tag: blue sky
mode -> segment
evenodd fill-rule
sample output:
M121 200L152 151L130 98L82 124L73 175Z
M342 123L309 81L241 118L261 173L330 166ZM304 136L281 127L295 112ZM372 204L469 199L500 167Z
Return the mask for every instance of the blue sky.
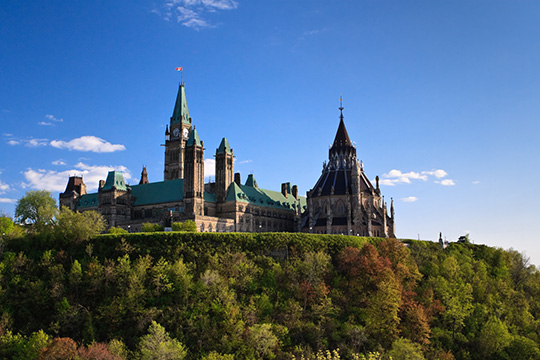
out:
M183 66L190 113L204 143L209 164L222 137L227 136L236 156L235 170L241 172L244 180L252 171L261 187L278 191L282 182L291 181L303 194L315 185L337 129L339 96L342 92L346 126L369 178L380 175L386 201L394 197L398 237L436 240L440 231L451 241L468 232L474 242L523 251L540 265L540 236L536 228L539 214L540 94L540 1L429 0L421 1L350 0L334 1L304 0L278 0L72 1L26 2L5 0L0 3L0 125L0 210L13 215L15 203L29 189L49 189L55 197L64 190L69 174L82 174L91 192L111 169L123 170L129 183L137 183L143 165L147 165L150 181L162 181L164 131L172 112L180 77L174 68Z

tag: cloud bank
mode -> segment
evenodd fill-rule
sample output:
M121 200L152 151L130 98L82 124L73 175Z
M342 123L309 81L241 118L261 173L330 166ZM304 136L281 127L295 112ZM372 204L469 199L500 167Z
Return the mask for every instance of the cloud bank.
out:
M82 176L89 192L96 191L100 180L105 180L109 171L117 170L123 173L126 182L131 179L131 173L125 166L99 165L90 165L80 162L71 169L63 171L59 171L40 169L28 169L23 173L26 180L26 182L21 185L25 188L30 188L43 190L47 190L55 192L64 192L69 176L77 175Z
M413 171L405 173L397 169L393 169L387 173L382 175L382 179L380 180L380 184L390 186L394 186L400 184L409 184L415 181L427 181L431 178L440 179L445 178L448 174L447 172L441 169L436 169L429 171L425 171L415 172ZM442 180L434 180L434 182L440 184L444 186L451 186L456 185L452 179L444 179Z
M50 145L56 148L63 149L73 150L86 152L107 153L118 151L122 151L126 149L124 145L118 144L112 144L98 137L92 136L82 136L82 137L71 140L67 142L59 140L54 140L50 142Z

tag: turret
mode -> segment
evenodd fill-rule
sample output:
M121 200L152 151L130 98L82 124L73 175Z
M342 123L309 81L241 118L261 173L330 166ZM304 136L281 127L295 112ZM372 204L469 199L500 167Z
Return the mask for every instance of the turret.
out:
M234 160L233 151L229 144L227 139L223 138L218 149L216 149L216 156L215 154L216 161L215 165L216 187L216 200L219 204L219 202L224 202L226 198L227 194L227 190L233 181Z
M145 184L149 183L147 170L145 165L144 167L143 165L143 169L141 173L141 178L139 184Z
M196 129L193 128L186 143L185 152L184 177L184 196L185 210L186 214L194 216L203 215L204 195L204 150L203 143L200 138Z

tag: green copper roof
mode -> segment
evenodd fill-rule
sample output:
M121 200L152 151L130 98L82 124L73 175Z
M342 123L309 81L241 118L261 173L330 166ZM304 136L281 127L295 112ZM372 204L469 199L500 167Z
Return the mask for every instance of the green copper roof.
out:
M232 154L232 150L227 139L225 138L223 138L219 147L217 150L217 154L221 154L226 152L228 154Z
M83 209L97 207L98 205L98 194L96 193L91 193L93 194L88 194L82 195L76 205L76 209Z
M194 144L198 146L202 146L202 143L197 131L194 127L190 132L189 137L186 146L193 146Z
M137 185L131 186L132 194L135 198L134 206L164 203L183 201L183 179L176 179L173 180L158 182Z
M126 191L127 187L125 183L124 178L122 173L118 171L110 171L105 182L104 186L101 190L110 190L114 187L119 190L123 190Z
M233 182L229 187L226 199L227 202L232 201L250 203L257 206L281 209L292 210L290 211L296 210L299 205L303 211L306 207L306 197L300 197L297 201L290 193L287 198L280 192L263 189L248 185L248 184L240 186Z
M189 112L185 93L185 89L184 84L180 84L178 92L174 110L171 119L171 124L179 123L181 122L185 124L191 124L191 118Z

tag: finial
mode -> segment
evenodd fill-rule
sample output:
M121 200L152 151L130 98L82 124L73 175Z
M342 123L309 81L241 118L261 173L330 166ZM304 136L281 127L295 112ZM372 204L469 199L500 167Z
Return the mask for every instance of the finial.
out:
M340 93L340 107L338 108L340 111L340 119L343 119L343 112L342 114L344 107L343 109L342 102L342 93Z

